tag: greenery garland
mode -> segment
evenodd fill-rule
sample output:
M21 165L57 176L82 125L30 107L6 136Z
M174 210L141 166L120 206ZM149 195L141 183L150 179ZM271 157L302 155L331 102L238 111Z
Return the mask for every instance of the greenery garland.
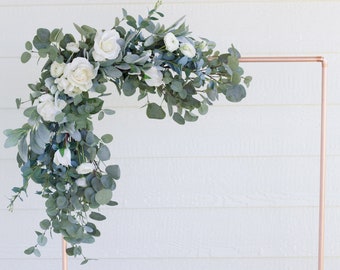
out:
M20 58L23 63L29 62L32 54L37 54L39 58L47 58L37 83L29 85L31 106L23 111L28 120L21 128L4 130L4 134L8 137L4 147L18 146L17 162L23 177L23 186L11 189L14 193L8 208L13 211L13 204L27 189L30 180L40 185L41 189L36 193L46 199L46 212L48 217L40 222L41 231L37 231L37 244L25 250L26 254L41 255L38 246L44 246L47 242L46 233L60 233L70 245L66 253L71 256L81 255L85 264L88 260L82 253L81 244L94 242L96 237L100 236L100 232L94 222L105 220L105 216L97 210L102 205L116 206L116 202L112 201L112 193L120 176L119 165L105 165L111 159L108 145L113 139L111 133L98 137L93 132L92 116L96 115L100 121L106 115L114 114L113 110L103 109L104 97L110 95L105 84L112 81L119 93L130 97L138 91L138 100L145 100L146 114L151 119L165 119L164 103L173 120L182 125L187 121L196 121L198 117L196 111L202 115L206 114L209 106L222 94L231 102L238 102L246 96L244 85L248 86L251 80L251 76L243 76L243 71L239 64L240 53L232 46L227 53L214 52L215 43L203 38L197 40L189 35L189 30L182 18L168 28L156 21L164 15L157 10L162 1L158 1L145 18L139 15L136 19L123 9L123 17L115 19L114 27L109 30L98 30L85 25L75 27L82 38L77 42L72 34L64 34L61 29L48 30L43 28L38 29L33 41L25 44L26 50ZM160 104L150 101L149 97L155 94L159 96ZM23 102L18 98L16 102L18 109Z

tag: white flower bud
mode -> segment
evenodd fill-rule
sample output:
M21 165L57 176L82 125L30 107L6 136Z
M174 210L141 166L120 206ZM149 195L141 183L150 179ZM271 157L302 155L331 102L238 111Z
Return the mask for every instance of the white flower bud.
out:
M79 52L80 48L79 50L79 45L77 43L73 42L69 42L66 46L66 50L71 52L75 53Z
M175 35L171 32L168 32L164 37L164 42L167 51L172 52L178 49L179 45L179 42Z
M64 71L64 69L66 65L65 63L59 63L55 61L51 64L50 69L50 73L52 77L56 78L62 75Z
M76 169L77 173L80 174L87 174L92 172L95 168L93 164L91 163L83 163L79 165Z
M77 186L82 187L87 187L87 185L86 178L84 177L77 179L75 182Z
M66 167L71 166L71 151L67 148L63 149L60 149L55 152L53 162L57 165L62 165Z
M180 46L180 50L182 53L184 55L190 58L193 58L195 56L196 52L196 50L192 44L188 43L182 43Z

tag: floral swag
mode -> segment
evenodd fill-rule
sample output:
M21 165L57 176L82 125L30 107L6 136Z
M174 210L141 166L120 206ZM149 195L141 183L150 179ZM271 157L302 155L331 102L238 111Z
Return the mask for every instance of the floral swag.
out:
M145 18L139 15L137 20L123 9L123 17L115 19L113 29L101 31L87 26L74 25L82 38L77 42L72 34L63 34L62 29L49 30L42 28L38 29L33 41L25 44L26 50L21 57L23 64L29 61L33 53L47 60L43 67L39 81L35 84L29 84L31 106L23 111L28 120L21 128L4 130L4 134L8 137L4 147L18 146L17 162L23 176L23 186L11 189L14 193L8 208L13 211L13 204L27 189L30 179L42 187L36 193L46 199L45 203L47 218L40 222L40 231L36 231L37 243L25 250L25 254L33 254L40 256L39 246L44 246L47 242L47 232L61 234L70 245L66 253L71 256L82 255L84 264L89 260L82 253L81 243L94 243L96 237L100 236L100 232L93 222L107 219L97 209L103 205L115 206L118 202L112 201L112 193L120 176L119 165L105 165L111 158L107 144L114 138L110 133L99 137L93 133L92 115L97 115L99 121L106 115L114 114L113 110L103 108L103 98L111 94L107 91L106 83L112 82L120 94L131 96L138 91L138 100L145 100L146 114L151 119L163 119L166 115L164 106L173 120L182 125L187 121L196 121L198 117L196 111L202 115L206 114L209 106L222 94L231 102L238 102L246 96L244 85L248 86L251 80L251 76L243 76L243 71L239 64L240 53L233 46L224 54L214 50L215 43L206 39L195 39L189 35L189 31L182 18L168 28L156 21L164 15L157 10L161 3L159 0ZM150 101L149 97L155 94L159 95L160 105ZM18 108L24 103L18 98L16 102Z

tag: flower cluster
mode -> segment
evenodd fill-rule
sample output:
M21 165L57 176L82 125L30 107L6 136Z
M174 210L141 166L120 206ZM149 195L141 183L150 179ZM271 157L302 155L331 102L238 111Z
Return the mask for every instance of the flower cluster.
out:
M187 121L197 121L198 115L207 113L209 105L222 93L229 101L237 102L243 99L246 94L244 83L247 87L252 78L244 75L239 63L240 54L233 46L224 54L214 51L214 43L206 39L197 40L190 36L188 28L181 19L167 28L156 21L164 15L158 11L160 0L146 17L138 16L137 20L123 9L123 18L115 18L115 23L111 30L98 30L88 26L75 26L81 37L78 41L70 33L64 34L61 29L50 30L39 28L32 42L28 41L25 46L26 50L20 58L23 63L28 62L33 54L37 54L39 58L47 58L38 82L34 84L29 84L31 106L24 110L24 114L29 120L19 129L9 129L4 132L8 137L4 147L18 146L17 161L23 175L23 187L13 187L14 194L9 206L12 210L14 201L26 192L29 181L33 181L42 187L37 193L46 199L46 212L48 217L40 222L41 231L37 231L37 244L25 250L26 254L41 255L38 247L46 244L48 231L61 234L70 245L66 254L75 256L82 255L85 262L89 261L82 254L81 243L93 243L95 238L101 233L93 222L104 220L106 216L94 210L103 205L113 206L117 204L112 198L112 193L120 176L119 165L105 165L112 158L107 144L113 140L111 133L98 137L93 132L92 116L97 115L100 121L106 115L112 115L114 111L103 107L104 97L110 95L105 83L114 83L118 92L129 97L139 91L138 100L145 100L147 117L155 119L163 119L166 115L164 103L169 115L179 124L183 124ZM151 96L156 94L161 104L151 101ZM16 102L19 109L23 102L17 98Z

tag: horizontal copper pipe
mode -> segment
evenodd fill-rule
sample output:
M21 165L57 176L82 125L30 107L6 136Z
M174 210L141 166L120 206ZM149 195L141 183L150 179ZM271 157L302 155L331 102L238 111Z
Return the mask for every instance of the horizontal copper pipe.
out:
M239 62L325 62L324 57L320 56L279 56L281 57L275 56L267 56L263 57L241 57L239 60Z

